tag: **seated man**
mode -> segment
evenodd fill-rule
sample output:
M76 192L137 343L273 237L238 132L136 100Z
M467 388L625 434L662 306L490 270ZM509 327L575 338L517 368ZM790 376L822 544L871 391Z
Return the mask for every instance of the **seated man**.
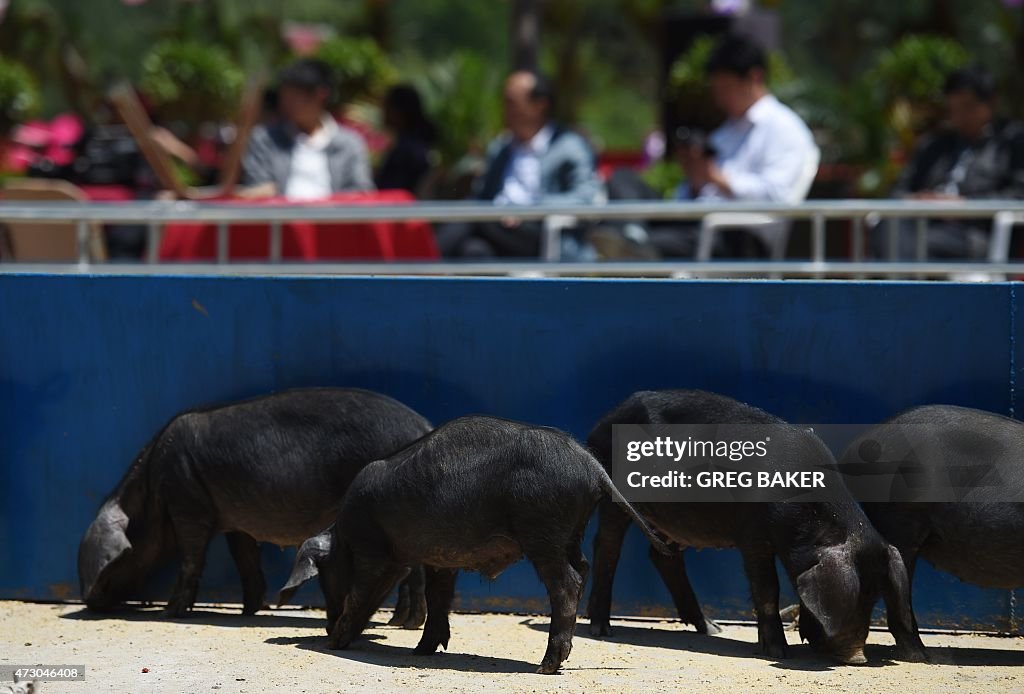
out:
M595 169L595 157L589 146L581 136L552 122L553 91L547 79L536 73L520 70L507 77L504 93L504 111L507 133L496 139L488 149L485 173L474 183L474 198L508 206L538 204L586 204L595 202L602 190ZM438 244L443 255L448 257L539 256L542 226L540 222L520 222L514 218L514 211L510 209L509 218L501 222L448 224L438 229Z
M977 67L953 71L947 78L944 90L950 128L922 141L911 158L894 189L894 197L921 200L951 201L970 199L1024 199L1024 125L995 119L995 90L992 76ZM991 220L936 220L927 222L927 257L938 259L966 258L981 259L987 255ZM896 243L898 259L916 258L916 236L913 219L900 222ZM889 235L883 228L871 235L872 249L876 257L889 257Z
M803 200L816 171L820 155L810 130L797 114L771 94L766 84L767 64L764 51L751 40L737 35L727 35L718 41L710 54L706 68L713 100L728 119L704 141L698 138L682 144L678 153L688 181L679 189L678 198L705 201L749 201L797 204ZM695 224L685 228L653 228L649 238L664 256L691 256L695 253L698 233ZM762 238L743 233L715 240L729 239L728 248L717 248L730 255L768 257L768 250Z
M280 121L268 126L260 125L253 130L243 162L243 180L247 185L256 186L260 195L281 195L293 199L323 198L339 192L370 190L374 189L365 143L354 131L339 125L328 111L334 84L330 68L319 60L302 59L285 68L279 76L277 99Z

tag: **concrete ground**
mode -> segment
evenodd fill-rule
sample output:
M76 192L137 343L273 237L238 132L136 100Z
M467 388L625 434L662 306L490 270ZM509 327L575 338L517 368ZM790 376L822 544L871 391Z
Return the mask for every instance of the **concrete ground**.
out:
M868 666L839 666L814 656L793 631L787 633L793 657L780 662L755 656L756 630L752 626L727 624L720 636L704 637L677 623L648 620L613 620L614 638L597 640L589 637L586 620L580 620L571 656L558 676L533 674L546 646L547 616L456 614L451 616L451 651L424 658L410 654L420 633L383 626L389 614L380 612L362 639L345 651L327 651L323 611L290 609L268 611L253 617L242 617L237 608L200 607L188 620L160 620L157 609L139 609L100 619L85 612L80 605L0 602L0 665L86 665L86 682L41 684L41 692L288 692L381 692L401 689L429 692L641 692L648 694L661 691L728 692L768 691L803 692L941 692L1024 691L1024 639L970 634L925 634L933 664L910 664L891 661L892 640L886 632L872 631L866 651Z

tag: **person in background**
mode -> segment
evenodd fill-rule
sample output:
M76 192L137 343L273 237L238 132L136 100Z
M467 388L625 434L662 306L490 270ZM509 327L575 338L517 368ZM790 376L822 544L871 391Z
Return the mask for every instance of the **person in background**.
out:
M699 138L682 146L679 151L687 181L679 190L678 198L704 201L748 201L796 204L804 200L816 171L820 155L811 131L797 114L771 94L767 85L767 62L764 51L751 39L738 35L727 35L718 41L710 54L706 68L713 100L728 119L702 142ZM760 237L742 232L738 235L720 237L729 247L723 250L730 255L768 257L768 249ZM691 234L683 249L664 238L654 240L664 255L674 255L673 251L684 250L683 255L693 255L696 234Z
M243 182L249 187L248 196L278 195L297 200L327 197L338 192L373 190L374 186L370 171L366 146L360 137L349 129L339 125L328 111L334 84L330 68L321 60L301 59L285 68L278 77L277 106L280 122L254 127L243 162Z
M383 124L393 133L394 143L384 156L376 177L376 184L379 189L404 189L414 194L418 194L431 168L431 150L436 138L436 129L424 112L420 97L414 86L403 84L392 87L385 96L383 104Z
M729 33L718 40L710 53L706 67L712 99L726 117L726 121L709 135L681 128L676 134L676 152L687 179L675 196L680 200L773 202L795 204L802 202L817 171L820 154L810 130L798 115L772 95L767 85L767 63L764 51L752 39ZM602 254L610 257L641 256L640 248L653 247L662 257L691 257L695 255L699 236L698 224L683 221L648 224L645 238L615 236L592 239ZM745 230L715 235L714 254L745 257L769 257L768 236L779 230L759 229L750 233ZM612 190L609 197L620 199L625 196Z
M997 118L995 85L991 75L977 66L952 71L947 77L944 89L949 128L921 141L893 189L893 196L906 199L936 201L953 201L973 199L1024 199L1024 126L1020 123ZM930 259L956 258L979 259L987 256L990 220L933 220L927 223L927 252ZM899 226L896 247L898 259L914 259L916 248L915 220L906 220ZM871 235L872 250L877 257L889 257L888 232Z
M492 142L487 151L485 172L474 183L473 198L509 207L509 216L503 222L466 223L448 224L438 229L438 244L445 257L535 257L539 255L542 226L540 222L516 220L514 207L518 205L545 204L589 204L598 200L603 190L596 174L596 160L591 148L580 135L553 121L554 91L546 76L530 71L516 71L506 79L503 98L504 115L507 132Z

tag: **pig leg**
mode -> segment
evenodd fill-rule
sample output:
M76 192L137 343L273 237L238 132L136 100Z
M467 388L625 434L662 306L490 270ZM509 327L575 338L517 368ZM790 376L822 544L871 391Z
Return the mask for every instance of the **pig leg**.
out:
M594 542L594 569L588 606L588 616L590 620L590 633L594 636L611 636L610 619L613 581L624 538L631 521L628 515L609 499L605 499L600 502L598 511L599 523Z
M768 550L747 548L742 550L744 567L751 589L758 625L758 648L760 653L776 659L787 658L787 646L781 618L779 614L779 583L773 554Z
M397 602L392 618L388 622L388 626L401 626L406 629L415 629L420 627L426 619L426 599L424 593L425 580L423 566L417 566L412 568L409 575L399 583Z
M886 513L874 505L867 505L869 518L881 534L897 552L907 574L907 584L903 592L892 577L894 572L890 567L890 578L883 587L883 597L886 607L887 625L896 642L897 658L915 662L927 661L927 655L920 637L912 606L912 592L914 572L920 549L927 541L930 530L927 512L913 507Z
M694 625L698 633L707 634L716 634L721 632L721 628L712 621L705 618L688 578L685 565L684 556L682 551L671 557L664 555L655 550L652 545L649 551L649 558L656 568L672 597L679 616L682 622Z
M905 596L899 595L892 582L887 582L883 591L883 598L885 602L888 627L896 642L897 658L913 662L926 662L928 658L919 631L912 605L912 586L918 551L918 546L895 546L901 557L908 577L907 592Z
M253 615L264 606L264 600L266 585L260 562L260 548L256 540L246 533L236 531L226 533L228 547L238 569L243 584L243 615Z
M341 614L331 629L328 647L332 649L345 649L366 627L375 612L388 595L405 569L386 561L354 556L351 588L345 597Z
M551 605L551 622L547 649L541 664L537 671L541 674L553 674L557 672L562 662L568 658L571 650L579 601L583 588L583 577L573 565L571 558L575 558L579 552L578 548L570 549L568 557L554 558L550 557L550 550L543 552L538 556L527 549L526 554L534 565L548 592Z
M572 567L580 576L580 585L579 594L575 600L577 607L582 602L583 594L590 568L589 562L587 561L580 545L582 538L579 538L570 550L570 563Z
M171 521L182 556L181 568L169 601L163 613L164 616L173 618L185 616L194 604L209 542L213 534L213 528L207 521L177 517L172 514Z
M427 615L423 634L413 653L420 655L429 655L435 653L438 647L443 646L447 651L450 635L449 614L454 595L457 573L457 569L444 569L424 566L425 580L425 597L427 609Z
M409 591L408 578L401 580L398 586L396 604L391 618L387 623L388 626L400 626L408 618L409 608Z

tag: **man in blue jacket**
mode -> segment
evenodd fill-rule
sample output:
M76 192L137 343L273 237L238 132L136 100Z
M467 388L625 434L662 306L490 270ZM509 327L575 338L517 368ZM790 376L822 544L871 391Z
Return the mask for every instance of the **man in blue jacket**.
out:
M459 223L446 225L438 229L438 241L442 254L449 257L539 256L541 223L515 220L514 206L538 204L590 204L597 200L603 190L595 170L595 157L590 147L580 135L552 122L554 95L550 82L543 75L528 71L517 71L506 79L504 94L504 114L507 131L488 146L486 171L475 183L472 197L510 207L508 218L501 222Z

